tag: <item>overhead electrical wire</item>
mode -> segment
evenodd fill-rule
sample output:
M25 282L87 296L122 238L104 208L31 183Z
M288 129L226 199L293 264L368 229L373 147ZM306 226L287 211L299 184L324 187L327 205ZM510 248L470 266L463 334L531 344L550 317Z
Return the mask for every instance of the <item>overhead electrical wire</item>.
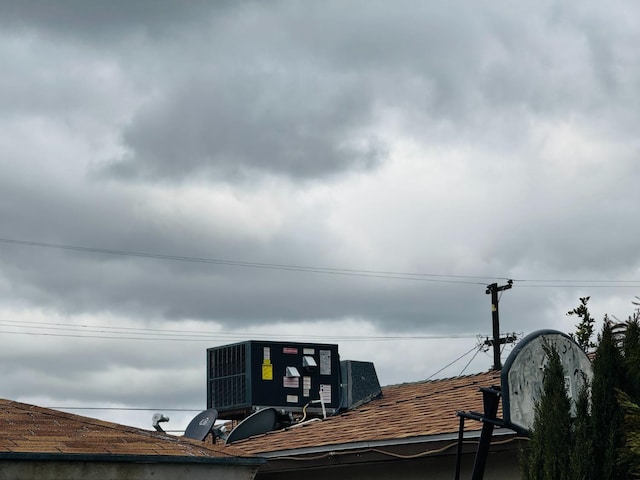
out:
M21 320L10 320L0 319L0 327L18 328L37 331L0 330L0 333L80 338L91 338L158 341L206 342L225 340L250 336L257 338L297 339L303 335L291 335L265 334L253 332L211 332L192 330L185 331L144 328L118 327L99 325L91 326L66 323L38 322ZM305 334L304 339L354 341L380 341L461 339L477 337L477 335L465 334L433 335L413 335L409 336L393 335L311 335ZM77 333L51 333L60 331ZM80 335L85 332L92 335ZM97 333L104 335L93 335Z
M427 376L426 380L429 380L446 369L454 364L475 350L479 350L481 346L475 345L470 349L470 350L464 353L432 374L428 377Z
M31 325L56 327L60 326L67 327L75 327L76 329L93 328L98 328L107 330L130 331L134 333L163 335L177 333L181 336L197 336L208 335L218 337L233 337L250 335L254 335L263 337L286 338L298 338L300 335L285 334L281 335L277 334L241 332L214 332L199 330L186 330L133 327L110 326L100 325L89 325L68 323L18 320L8 320L0 318L0 325L6 323L22 325L26 324ZM347 335L310 335L304 334L305 338L354 339L372 339L381 338L394 340L415 338L424 339L461 338L471 338L476 337L479 335L463 334L454 335L396 336L358 335L351 336Z
M450 275L427 273L401 272L322 267L271 263L253 262L219 259L140 252L89 247L1 238L0 242L10 244L77 251L83 252L157 259L176 261L222 265L238 267L281 270L291 271L376 278L419 281L468 285L485 285L486 281L470 281L484 279L488 280L502 277L484 276Z
M465 365L464 367L459 374L459 376L462 376L466 370L473 361L482 350L482 348L480 347L478 347L475 353Z
M479 285L486 286L487 282L498 280L512 280L525 288L575 288L579 287L600 288L640 288L640 280L581 279L518 279L506 276L478 275L454 275L412 272L397 272L385 270L375 270L322 267L303 265L254 262L186 256L101 248L65 244L61 244L4 238L0 238L0 243L92 253L146 258L175 261L210 264L247 268L265 269L312 273L411 281L417 281L461 285Z
M153 341L190 342L211 342L213 338L193 339L189 339L174 337L159 338L141 337L110 336L102 335L85 335L61 334L42 332L25 332L5 330L0 330L0 334L11 334L37 336L43 336L73 338L109 339L118 340ZM468 338L473 336L469 335L464 337L456 336L428 336L394 337L358 338L349 337L345 338L338 338L335 340L342 340L346 342L353 341L393 341L416 340L436 340L460 338ZM314 339L324 339L325 337L305 336L305 338ZM256 334L255 337L260 339L261 335ZM240 334L237 338L243 338Z

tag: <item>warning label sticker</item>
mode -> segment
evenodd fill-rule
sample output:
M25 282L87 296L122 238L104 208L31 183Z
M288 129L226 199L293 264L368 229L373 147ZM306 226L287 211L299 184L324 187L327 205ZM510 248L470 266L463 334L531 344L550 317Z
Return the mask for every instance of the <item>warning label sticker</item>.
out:
M273 367L270 363L270 360L265 359L263 364L262 365L262 380L273 380Z
M262 375L262 380L273 380L273 366L271 365L270 354L270 347L263 347L263 352Z
M283 353L286 354L298 354L298 349L294 347L283 347Z

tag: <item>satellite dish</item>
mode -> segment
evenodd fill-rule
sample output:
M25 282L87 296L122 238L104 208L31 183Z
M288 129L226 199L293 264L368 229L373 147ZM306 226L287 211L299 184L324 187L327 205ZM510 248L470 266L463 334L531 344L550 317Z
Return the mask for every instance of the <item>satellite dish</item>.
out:
M203 441L212 430L213 430L218 414L217 410L213 409L207 409L199 414L191 420L184 433L184 437Z
M242 421L233 429L225 440L225 444L227 444L257 435L269 432L275 428L277 417L277 412L275 408L270 407L258 411L249 416Z
M554 347L558 351L565 374L565 387L571 402L572 414L575 414L575 402L585 381L590 382L593 376L591 363L586 353L572 338L561 332L553 330L540 330L530 334L520 341L512 351L506 361L501 373L501 381L503 401L503 414L505 422L519 429L530 431L533 427L535 414L535 406L542 394L544 369L547 361L547 356L544 350L545 344Z

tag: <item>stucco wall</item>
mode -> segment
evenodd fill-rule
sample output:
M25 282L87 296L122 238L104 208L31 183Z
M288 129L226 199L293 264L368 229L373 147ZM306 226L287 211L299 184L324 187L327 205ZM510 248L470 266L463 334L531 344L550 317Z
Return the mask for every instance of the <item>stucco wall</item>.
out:
M455 472L455 456L448 455L437 457L388 461L353 465L343 465L337 464L331 467L315 468L305 468L304 462L299 462L299 466L296 470L275 472L259 471L255 480L291 480L303 478L307 480L404 480L422 480L426 479L441 480L453 480ZM517 451L511 451L491 453L487 461L484 480L517 480L521 479ZM471 478L474 457L470 455L464 455L460 479L467 480Z
M88 462L78 461L19 461L5 460L0 462L0 480L126 480L201 480L214 478L218 480L253 480L258 466L161 463Z

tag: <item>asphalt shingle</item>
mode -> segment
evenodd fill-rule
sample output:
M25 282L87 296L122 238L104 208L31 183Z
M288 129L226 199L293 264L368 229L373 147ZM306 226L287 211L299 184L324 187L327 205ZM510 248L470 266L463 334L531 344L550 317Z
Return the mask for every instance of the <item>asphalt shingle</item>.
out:
M402 384L383 387L381 397L357 408L321 421L312 422L305 425L271 432L232 444L248 453L255 454L310 447L315 447L367 441L394 440L458 432L459 420L455 413L459 411L474 411L481 412L483 408L482 395L479 388L500 385L500 371L490 371L483 373L446 379ZM466 421L465 431L480 430L482 425L478 422Z
M90 454L145 455L220 457L239 457L248 456L245 452L229 446L202 442L158 432L135 428L59 411L8 400L0 399L0 452Z

